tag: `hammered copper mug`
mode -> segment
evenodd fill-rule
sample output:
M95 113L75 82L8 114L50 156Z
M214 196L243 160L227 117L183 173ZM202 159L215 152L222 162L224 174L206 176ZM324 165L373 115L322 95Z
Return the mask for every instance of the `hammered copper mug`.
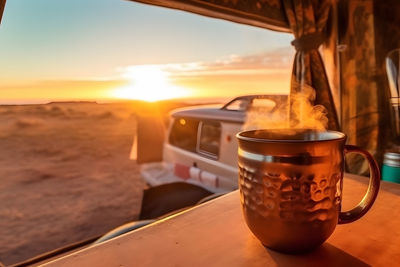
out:
M292 253L298 253L311 250L322 244L333 232L337 224L349 223L361 217L369 210L376 198L379 189L380 179L379 169L373 157L367 152L355 146L345 145L346 135L342 133L333 131L318 132L310 130L295 131L291 130L257 130L238 133L239 148L238 153L240 199L245 220L249 228L264 246L281 252ZM365 196L355 208L347 212L341 212L342 189L344 166L344 155L349 152L361 153L368 160L371 175L368 190Z

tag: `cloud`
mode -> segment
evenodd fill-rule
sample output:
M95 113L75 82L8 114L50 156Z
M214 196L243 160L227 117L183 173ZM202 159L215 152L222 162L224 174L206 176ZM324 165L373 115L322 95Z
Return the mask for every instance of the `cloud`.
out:
M229 95L234 96L246 94L288 94L291 74L292 59L294 52L292 48L285 48L263 53L243 56L233 55L226 58L212 62L204 62L188 65L179 66L179 68L173 68L166 66L166 71L170 72L170 78L175 84L193 89L198 94L206 96Z
M254 93L265 93L284 94L288 92L292 62L294 53L293 48L288 47L274 50L267 52L249 55L233 55L213 61L207 62L197 62L149 65L135 65L122 68L118 70L124 78L128 78L139 70L148 68L153 69L157 69L165 73L171 83L175 85L184 87L192 91L192 95L213 96L226 95L228 90L231 95Z
M217 60L213 62L198 62L182 64L171 64L165 65L165 70L171 73L171 76L210 75L232 74L239 75L259 74L266 73L266 74L286 71L291 65L293 49L289 48L283 48L268 52L245 56L231 55L224 59Z
M213 75L229 74L242 75L266 73L275 73L285 71L292 66L292 58L294 53L291 47L282 48L267 52L258 54L241 56L239 55L231 55L226 58L219 59L211 62L200 62L180 63L153 65L135 65L117 69L118 72L122 72L122 76L125 77L129 76L129 73L145 66L157 68L168 73L171 78L182 76L190 76Z

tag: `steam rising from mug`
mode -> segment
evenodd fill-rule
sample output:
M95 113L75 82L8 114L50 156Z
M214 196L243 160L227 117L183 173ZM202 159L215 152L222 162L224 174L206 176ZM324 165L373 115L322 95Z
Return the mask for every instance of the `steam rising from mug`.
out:
M305 85L301 85L302 91L291 95L287 103L274 103L273 101L264 99L255 99L251 108L247 113L246 121L243 127L244 130L269 129L311 129L319 131L326 131L328 123L327 111L323 105L312 105L315 99L315 91L312 87ZM289 105L289 100L291 104L291 109Z

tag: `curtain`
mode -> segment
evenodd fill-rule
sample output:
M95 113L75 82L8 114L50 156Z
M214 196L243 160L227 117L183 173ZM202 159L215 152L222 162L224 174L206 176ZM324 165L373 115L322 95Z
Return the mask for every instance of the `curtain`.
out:
M0 0L0 22L1 24L4 8L5 8L6 0Z
M309 87L315 89L315 96L310 96L310 101L315 105L321 105L325 107L328 119L328 129L335 130L339 130L338 118L331 91L321 56L318 50L319 46L323 43L326 38L324 34L331 6L331 1L295 0L282 0L288 23L295 39L292 43L296 50L293 66L290 95L292 97L300 93L308 93L304 91ZM292 113L293 120L299 115Z

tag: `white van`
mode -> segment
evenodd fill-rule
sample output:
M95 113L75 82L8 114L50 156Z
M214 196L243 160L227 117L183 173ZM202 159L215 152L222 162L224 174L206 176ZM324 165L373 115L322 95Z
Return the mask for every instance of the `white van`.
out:
M225 192L237 189L237 143L235 135L241 130L246 117L246 113L251 107L255 100L265 100L271 102L276 106L280 103L287 103L288 95L250 95L238 97L221 107L194 107L175 110L170 113L170 120L166 135L162 141L162 155L161 160L140 164L140 172L145 181L151 186L155 186L175 182L186 182L200 186L214 193ZM148 152L150 143L154 144L161 141L149 140L149 132L154 134L162 130L153 126L147 126L143 123L138 125L138 144L142 143L142 151ZM141 138L147 140L144 144Z

